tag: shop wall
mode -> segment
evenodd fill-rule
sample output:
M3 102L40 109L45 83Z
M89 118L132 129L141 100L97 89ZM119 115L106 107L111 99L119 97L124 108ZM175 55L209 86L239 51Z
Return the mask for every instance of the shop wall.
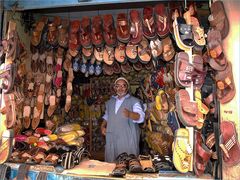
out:
M240 103L240 96L239 98L240 92L240 87L239 89L240 79L239 77L240 73L239 69L240 67L240 13L239 9L240 5L240 1L236 0L223 0L226 11L229 21L230 25L230 29L229 34L226 39L225 38L223 42L224 48L224 52L229 61L232 63L232 68L236 89L236 94L233 100L230 102L226 104L221 106L221 121L224 120L234 121L236 125L236 127L238 134L238 139L240 142L240 115L239 111ZM240 164L231 168L226 166L223 161L223 179L233 180L240 179Z

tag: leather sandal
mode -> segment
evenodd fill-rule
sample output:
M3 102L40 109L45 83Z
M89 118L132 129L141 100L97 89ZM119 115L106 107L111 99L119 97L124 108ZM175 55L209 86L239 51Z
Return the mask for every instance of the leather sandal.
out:
M137 71L141 71L143 68L143 66L141 62L139 61L137 61L137 62L133 64L133 68Z
M220 124L221 133L220 138L220 147L223 153L223 159L226 165L231 167L239 163L240 161L240 146L238 141L237 132L235 126L236 126L233 122L229 121L222 121Z
M80 21L78 20L73 20L75 21L71 21L70 26L69 40L68 45L69 43L69 52L72 57L75 57L78 53L78 51L80 47L79 35L78 34L80 26Z
M45 165L56 166L59 158L61 157L59 155L54 153L49 153L51 154L48 154L46 158L45 158L39 163Z
M58 37L57 39L58 35L58 30L56 26L57 25L53 23L49 23L51 24L48 24L48 31L47 38L48 42L51 46L56 47L58 43Z
M164 60L167 61L167 62L172 60L175 54L175 50L173 46L172 41L169 36L165 38L162 40L162 46L163 50L162 55Z
M157 4L154 9L155 13L156 29L156 31L160 38L165 38L169 33L169 23L168 14L166 9L164 5L165 4Z
M201 176L204 172L206 168L207 164L210 159L212 155L212 151L205 145L203 144L203 140L200 132L199 131L195 131L195 145L194 156L193 161L194 159L194 171L197 176Z
M155 38L156 37L156 33L154 20L153 13L153 7L149 6L147 6L143 8L143 33L146 38L150 40Z
M198 122L198 118L197 114L198 110L198 106L196 102L190 102L190 97L187 91L183 89L180 89L176 94L175 98L176 100L176 109L180 120L185 126L192 127L196 126Z
M92 29L91 33L92 43L97 47L102 46L104 42L103 36L102 25L102 21L101 16L94 16L92 19Z
M221 32L221 36L223 40L228 34L229 32L229 23L225 10L224 5L222 1L214 1L216 2L212 3L210 9L211 13L209 17L208 18L210 25L214 30L217 30Z
M148 173L153 173L155 172L155 168L153 166L152 159L150 155L147 156L141 155L140 154L138 158L140 163L142 167L142 171Z
M2 131L1 145L0 148L0 164L2 164L6 162L10 157L12 152L13 144L13 139L14 133L12 129L8 130L6 130Z
M128 156L128 162L129 172L132 173L141 173L142 171L142 167L139 160L136 156L137 155L131 154Z
M114 22L113 18L111 14L108 14L103 16L103 32L104 32L103 34L106 45L113 47L116 46L117 41L116 30L115 32Z
M178 23L178 18L175 18L173 22L173 25L174 37L178 47L183 50L186 51L190 51L192 49L193 45L192 43L191 45L193 39L192 34L188 35L187 34L187 33L191 33L192 29L190 25L182 24L181 26L179 22ZM183 42L184 38L186 41L186 43ZM182 33L181 35L180 33L180 28ZM183 23L185 23L184 20Z
M236 91L233 77L232 66L230 62L228 62L228 65L224 71L218 71L216 77L215 75L215 79L217 84L217 97L219 100L221 104L223 104L227 103L233 99L236 93Z
M120 63L124 63L126 60L126 56L125 51L126 47L124 43L119 42L116 48L115 49L115 59Z
M104 46L99 46L101 47L95 47L94 50L94 55L97 61L102 62L103 60L104 50Z
M209 65L215 70L219 71L223 71L227 66L227 60L224 54L222 44L222 40L220 32L215 30L211 30L208 32L207 43L208 41L208 46L207 50L208 50L209 61Z
M68 47L68 40L69 42L68 37L69 39L68 31L69 21L67 20L62 20L62 25L58 27L59 34L58 39L58 43L61 47L66 48Z
M150 41L150 47L152 56L154 59L158 59L162 53L163 51L162 42L157 38L155 39Z
M188 129L183 128L179 128L181 129L176 130L175 135L173 146L173 162L175 167L179 172L183 173L187 173L190 169L191 161L193 154L193 149L190 144L189 141L189 133Z
M139 13L139 11L135 10L131 10L130 13L130 40L131 44L134 44L135 45L139 43L142 39L143 33L142 26L142 22L141 17Z
M135 45L130 42L129 42L126 47L126 51L125 49L126 55L127 57L130 62L135 63L138 61L137 55L138 57L138 50L137 52L138 48L138 45Z
M127 74L131 72L132 70L132 68L128 62L124 63L126 64L121 64L121 69L123 73Z
M125 13L119 13L117 16L117 28L116 30L117 38L120 42L127 43L129 41L130 37L129 27L128 22L127 14Z
M106 64L108 65L112 65L114 61L114 48L107 45L106 45L104 49L103 59Z
M79 39L82 46L86 48L90 48L92 46L91 35L91 31L90 18L86 17L83 17L81 21L80 26Z
M103 65L103 73L110 76L113 75L113 69L109 64L108 66L105 62Z
M151 57L151 52L148 41L146 40L148 39L143 38L139 45L138 46L138 54L139 58L142 63L147 64L149 61L150 63Z

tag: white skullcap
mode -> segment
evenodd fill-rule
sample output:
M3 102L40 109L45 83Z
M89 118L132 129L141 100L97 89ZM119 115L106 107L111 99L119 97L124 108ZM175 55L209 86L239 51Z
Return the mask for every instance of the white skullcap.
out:
M119 78L115 80L114 84L118 83L117 82L117 81L122 80L124 80L127 84L129 88L129 83L127 79L123 77L119 77Z

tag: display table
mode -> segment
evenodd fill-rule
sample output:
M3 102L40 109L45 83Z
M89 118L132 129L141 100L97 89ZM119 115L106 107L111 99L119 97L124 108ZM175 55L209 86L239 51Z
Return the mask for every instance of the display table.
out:
M107 170L104 170L104 172L99 172L95 171L96 173L90 172L95 170L95 169L94 165L89 165L87 169L80 168L79 171L75 168L75 170L66 170L62 172L57 172L55 168L51 166L33 165L32 165L29 170L28 175L29 179L33 180L37 179L37 177L40 172L44 172L47 173L47 180L68 180L89 179L187 179L213 179L210 175L206 175L199 177L197 177L190 173L185 174L181 174L176 171L164 171L157 173L144 173L132 174L128 173L124 178L118 178L112 177L107 175ZM11 179L14 179L17 175L20 164L10 163L6 163L7 165L11 167ZM90 164L96 163L95 160L90 160ZM89 168L93 169L87 173L87 172ZM107 169L111 169L108 166ZM104 168L107 166L103 167Z

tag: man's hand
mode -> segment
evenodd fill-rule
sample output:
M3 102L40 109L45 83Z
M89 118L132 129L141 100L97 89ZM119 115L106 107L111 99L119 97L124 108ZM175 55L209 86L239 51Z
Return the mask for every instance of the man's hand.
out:
M124 108L123 113L124 117L129 118L130 117L130 113L132 113L126 108Z
M123 113L124 117L131 119L135 121L139 120L140 116L140 114L135 112L130 111L126 108L124 108Z
M102 135L104 135L105 137L106 133L106 128L105 127L101 127L101 131Z
M104 135L106 135L106 131L107 121L103 120L102 124L101 125L101 131L102 135L106 136Z

